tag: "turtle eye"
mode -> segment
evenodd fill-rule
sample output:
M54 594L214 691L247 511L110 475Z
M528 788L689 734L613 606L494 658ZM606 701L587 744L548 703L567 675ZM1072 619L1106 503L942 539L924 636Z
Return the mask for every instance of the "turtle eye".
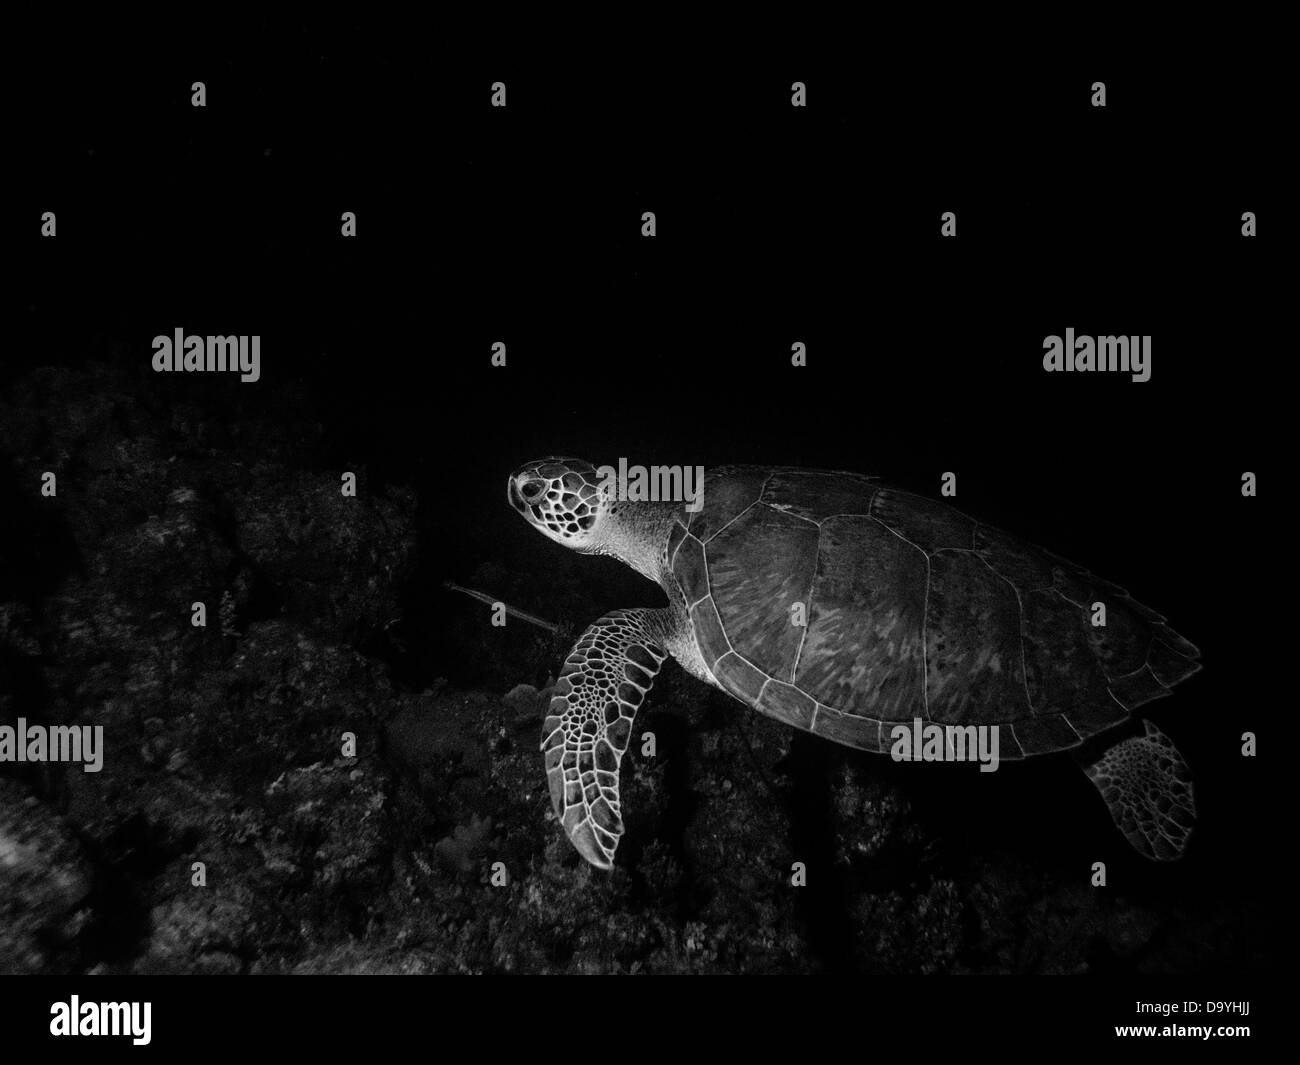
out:
M522 497L526 503L531 504L535 503L541 498L545 491L546 484L543 480L531 479L523 483L520 489Z

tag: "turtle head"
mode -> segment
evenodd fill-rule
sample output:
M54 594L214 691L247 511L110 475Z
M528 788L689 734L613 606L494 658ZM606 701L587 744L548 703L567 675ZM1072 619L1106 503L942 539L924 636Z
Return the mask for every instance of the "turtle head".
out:
M569 458L548 458L525 464L509 476L507 493L509 503L532 525L549 538L575 550L586 552L596 551L599 540L605 493L596 467L582 460Z

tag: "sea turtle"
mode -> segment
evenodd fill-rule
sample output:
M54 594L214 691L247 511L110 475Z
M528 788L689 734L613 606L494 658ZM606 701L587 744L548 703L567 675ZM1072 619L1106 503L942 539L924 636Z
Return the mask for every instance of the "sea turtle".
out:
M737 466L708 470L696 503L621 500L605 469L568 457L528 462L508 478L508 502L541 533L579 552L612 555L664 587L667 608L615 610L584 631L565 662L544 722L542 747L553 806L571 842L590 864L609 869L622 831L618 772L636 711L669 653L689 672L771 717L852 748L889 754L896 730L920 723L998 727L1001 757L1014 759L1071 749L1130 843L1150 859L1173 859L1183 854L1195 816L1190 772L1178 750L1158 728L1130 714L1199 670L1198 649L1121 589L1056 556L922 496L896 490L871 477L842 472ZM1098 625L1094 603L1105 604L1105 625Z

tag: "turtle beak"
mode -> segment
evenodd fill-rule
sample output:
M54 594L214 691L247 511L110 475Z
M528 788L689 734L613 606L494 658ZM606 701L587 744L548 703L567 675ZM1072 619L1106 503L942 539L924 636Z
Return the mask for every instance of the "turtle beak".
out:
M519 485L520 475L512 475L508 478L507 495L509 504L521 514L527 515L527 508L523 500Z
M546 482L530 471L525 471L509 476L507 494L510 505L525 517L529 516L532 505L538 502L545 494Z

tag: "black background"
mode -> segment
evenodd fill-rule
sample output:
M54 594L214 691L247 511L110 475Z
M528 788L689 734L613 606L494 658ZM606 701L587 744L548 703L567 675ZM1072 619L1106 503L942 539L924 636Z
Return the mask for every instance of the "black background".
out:
M421 492L421 572L407 622L425 650L412 682L480 683L473 663L438 654L450 628L483 622L474 604L447 601L442 580L467 582L488 557L534 577L517 606L547 614L549 561L560 551L521 524L503 500L506 473L543 453L649 463L771 462L864 471L933 497L944 470L958 474L958 508L1047 547L1128 588L1201 648L1206 671L1152 711L1196 766L1202 845L1179 869L1144 869L1152 891L1261 893L1276 857L1265 766L1239 758L1243 730L1266 736L1285 708L1275 693L1283 633L1272 622L1285 571L1276 537L1280 439L1291 402L1283 386L1279 77L1266 61L1224 69L1228 48L1140 57L1010 46L998 57L906 49L884 38L846 57L825 48L626 49L571 40L565 52L444 34L392 48L263 24L239 49L77 50L23 60L11 163L20 337L4 361L7 375L45 364L112 358L138 371L143 389L161 387L150 367L150 338L175 330L262 335L262 381L173 376L160 385L241 418L291 381L305 384L328 431L321 465L363 466L370 486L409 482ZM1028 836L1068 819L1075 838L1113 832L1069 774L1028 764L987 789L935 784L958 824L989 833L1005 817ZM1152 380L1042 372L1043 337L1066 331L1152 335ZM608 559L587 560L601 610L659 601L659 592ZM58 212L58 239L39 238L40 211ZM958 239L939 238L940 214L957 212ZM508 109L489 107L492 81L508 83ZM807 82L809 107L789 107L792 81ZM343 210L358 214L358 238L338 235ZM1259 475L1260 498L1240 496L1244 470ZM1260 237L1241 238L1244 210L1258 214ZM207 108L189 106L193 80L207 83ZM1108 107L1090 106L1092 81L1106 81ZM808 367L790 367L792 342L807 343ZM658 236L639 236L644 210L657 213ZM489 365L494 341L508 344L508 367Z

